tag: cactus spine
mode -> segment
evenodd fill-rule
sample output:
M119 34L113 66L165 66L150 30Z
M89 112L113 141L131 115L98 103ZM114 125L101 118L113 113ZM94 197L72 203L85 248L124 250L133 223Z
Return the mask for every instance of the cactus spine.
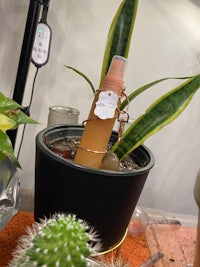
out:
M83 220L77 219L75 215L56 214L52 218L41 221L41 223L35 223L32 228L28 228L27 235L21 238L20 242L16 250L13 254L13 258L8 267L40 267L87 267L87 257L91 254L97 252L100 248L97 236L94 230L89 227ZM92 247L91 248L91 243L98 244Z

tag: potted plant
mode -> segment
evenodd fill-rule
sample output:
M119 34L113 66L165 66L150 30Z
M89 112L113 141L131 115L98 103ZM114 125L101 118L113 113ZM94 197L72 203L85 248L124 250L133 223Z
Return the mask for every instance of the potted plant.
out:
M180 85L161 97L147 109L147 111L134 122L123 134L119 143L117 134L113 132L110 141L113 145L111 151L116 154L121 162L128 155L135 158L140 168L136 170L125 172L106 170L88 168L71 162L59 157L46 146L45 141L50 147L52 142L68 136L81 136L83 129L81 126L65 126L65 125L48 128L39 133L36 139L35 191L35 219L37 220L44 216L48 216L56 211L71 212L76 214L87 221L96 228L102 238L103 250L107 250L119 245L125 235L126 229L142 190L148 174L154 163L153 154L142 144L146 139L176 118L185 108L189 103L192 97L200 86L200 74L193 77L180 77L186 81ZM119 55L124 57L128 57L131 38L137 11L138 0L123 0L111 24L108 36L104 57L99 89L100 88L114 55ZM120 111L124 110L129 103L138 95L158 83L171 78L162 78L134 90L121 104ZM94 87L86 75L74 68L67 66L78 73L88 81L94 91ZM94 137L98 142L98 137Z
M102 250L105 251L120 244L123 240L126 234L127 227L145 182L150 169L153 167L154 161L153 156L150 150L144 146L139 147L132 155L132 156L141 168L133 171L113 171L90 168L76 164L72 161L66 159L55 154L49 147L54 146L55 141L63 141L63 137L66 139L73 137L80 138L84 128L80 125L60 125L44 129L38 134L36 140L35 186L35 199L34 212L35 220L38 221L45 216L48 217L57 212L72 213L85 220L91 225L93 225L99 234L102 241ZM111 139L112 144L117 140L117 133L113 132ZM46 139L48 143L46 146Z
M63 214L54 214L53 218L45 219L39 223L35 223L32 227L28 228L26 235L22 236L18 242L18 246L13 253L13 257L8 266L13 267L30 266L63 266L68 267L77 266L81 267L92 266L88 264L94 262L88 258L92 254L96 254L100 246L97 234L93 229L89 228L89 225L84 221L71 214L67 215ZM98 267L97 262L94 266Z
M18 267L27 266L31 267L40 266L45 266L52 267L57 266L62 267L70 267L74 266L85 267L129 267L130 265L128 261L117 253L107 258L102 255L98 255L98 252L101 246L101 243L98 237L98 233L86 222L78 218L73 214L67 215L60 213L54 215L50 218L46 218L38 223L33 223L32 227L27 227L26 234L19 239L16 247L12 254L12 259L8 262L8 267ZM140 266L150 266L165 255L159 252L154 255L146 259Z
M28 267L42 266L55 267L53 266L66 267L78 266L81 267L129 267L130 265L127 259L122 257L117 253L111 257L106 257L97 254L101 246L101 243L98 237L98 233L86 222L78 218L73 214L67 215L60 213L54 215L50 218L46 218L39 223L35 223L26 229L26 234L19 239L16 247L12 254L12 259L8 262L8 267L15 267L30 266ZM159 252L158 252L156 254L146 259L139 267L144 267L151 266L165 255Z
M20 124L33 123L37 123L28 116L21 110L22 108L19 104L4 95L0 91L0 230L5 226L15 213L19 207L19 180L17 174L17 168L21 168L17 158L15 157L13 149L12 144L9 137L6 132L8 130L12 130L17 128Z

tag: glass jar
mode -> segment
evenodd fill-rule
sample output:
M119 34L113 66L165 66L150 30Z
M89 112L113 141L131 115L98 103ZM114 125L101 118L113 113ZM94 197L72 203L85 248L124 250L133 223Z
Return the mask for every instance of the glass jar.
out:
M78 120L80 112L77 109L70 107L58 105L56 105L54 106L49 107L49 112L47 126L49 127L54 125L63 124L78 124Z

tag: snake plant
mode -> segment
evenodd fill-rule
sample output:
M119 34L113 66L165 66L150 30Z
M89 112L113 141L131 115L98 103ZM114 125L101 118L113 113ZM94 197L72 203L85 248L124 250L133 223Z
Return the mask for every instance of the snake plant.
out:
M17 128L20 124L35 123L36 123L36 121L27 116L21 109L23 108L17 103L11 99L7 97L0 92L0 160L4 159L5 157L9 157L14 163L17 167L20 167L19 163L17 159L14 154L13 148L10 139L6 133L7 130L13 130Z
M200 86L200 74L190 77L182 77L162 78L147 84L135 90L128 96L128 100L123 101L119 110L124 110L128 104L136 97L154 85L169 79L182 79L186 80L182 84L168 92L155 101L146 111L143 115L138 118L123 134L121 140L116 142L111 150L118 155L120 161L124 159L124 157L130 153L145 141L149 137L159 131L163 127L171 122L180 115L190 102L193 96L198 90ZM105 76L111 61L113 55L119 55L128 58L128 55L137 12L138 0L123 0L114 17L109 30L104 55L100 82L100 86ZM94 87L89 79L82 73L73 68L65 66L72 69L77 72L88 81L88 82L94 92Z

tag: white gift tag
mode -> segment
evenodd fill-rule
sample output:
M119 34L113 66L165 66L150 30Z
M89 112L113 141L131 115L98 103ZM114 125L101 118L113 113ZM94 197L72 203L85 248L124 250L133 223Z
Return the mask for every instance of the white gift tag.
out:
M119 98L117 94L112 91L104 91L100 92L98 100L96 103L96 108L95 106L94 114L100 118L100 119L104 119L113 118L115 114L115 111L117 107L118 100Z

